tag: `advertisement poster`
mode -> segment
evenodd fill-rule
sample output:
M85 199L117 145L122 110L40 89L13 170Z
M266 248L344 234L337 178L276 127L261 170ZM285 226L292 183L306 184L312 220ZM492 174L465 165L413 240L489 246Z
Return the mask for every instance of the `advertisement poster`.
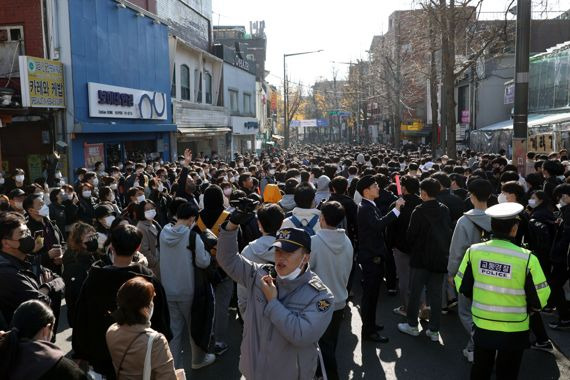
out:
M94 168L96 162L100 161L104 161L104 144L100 143L101 144L84 144L84 152L85 168Z

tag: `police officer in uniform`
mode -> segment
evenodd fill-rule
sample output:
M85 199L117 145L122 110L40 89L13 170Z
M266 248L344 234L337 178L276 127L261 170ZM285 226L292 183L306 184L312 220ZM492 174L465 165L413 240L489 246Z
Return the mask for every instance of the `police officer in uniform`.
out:
M284 228L279 231L275 243L275 265L253 263L239 255L237 238L238 226L248 220L252 215L237 209L223 225L218 236L217 253L217 261L224 271L235 281L247 289L247 307L245 315L239 369L247 379L270 379L275 380L312 379L315 375L318 357L317 344L331 321L334 303L332 294L316 275L308 267L311 244L310 236L304 230L296 228Z
M550 292L549 287L538 260L531 252L514 244L519 222L518 216L523 210L523 206L517 203L507 202L490 207L485 212L490 216L493 238L489 241L473 245L467 250L455 279L455 283L459 292L472 299L472 313L474 325L474 362L471 373L471 379L490 379L496 360L496 379L517 379L523 352L529 346L529 313L537 312L546 305Z

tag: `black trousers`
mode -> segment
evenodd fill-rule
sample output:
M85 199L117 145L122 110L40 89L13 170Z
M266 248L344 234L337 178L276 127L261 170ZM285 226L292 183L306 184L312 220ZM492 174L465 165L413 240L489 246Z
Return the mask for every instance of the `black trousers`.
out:
M566 282L570 277L570 272L564 264L555 263L553 265L549 283L551 290L551 298L558 311L559 319L566 321L570 320L570 311L567 304L563 287Z
M386 285L387 289L397 289L397 282L398 282L395 262L392 249L388 249L385 257L384 264L385 275Z
M372 259L369 259L361 263L362 273L362 285L361 316L363 325L362 330L362 335L368 335L376 332L376 310L381 280L382 268L382 262L375 263Z
M492 372L496 360L496 380L517 380L523 353L523 349L513 350L502 350L486 349L475 345L474 352L474 362L471 371L471 380L484 380L491 379Z
M342 321L344 310L340 310L334 311L331 322L323 335L319 341L319 347L320 347L328 380L338 380L339 378L338 369L336 359L336 351L338 339L340 325Z

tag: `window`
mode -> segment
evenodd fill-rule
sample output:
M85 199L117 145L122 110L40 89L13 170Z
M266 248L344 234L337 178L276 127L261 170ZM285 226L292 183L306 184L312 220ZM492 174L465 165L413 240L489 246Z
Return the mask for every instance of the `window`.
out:
M181 99L186 100L190 100L190 86L189 67L186 65L182 65L180 71L181 71L180 76L181 98Z
M200 103L202 103L202 74L197 68L194 72L194 98L195 102Z
M230 110L233 112L239 112L238 103L238 92L234 90L229 90Z
M19 52L20 56L25 54L24 49L24 39L23 26L0 26L0 42L20 42L19 47Z
M174 64L173 74L171 88L171 96L172 98L176 98L176 64Z
M212 75L208 72L206 72L205 77L205 93L206 99L205 99L207 104L212 104Z
M244 114L250 114L251 112L251 94L244 94L243 99L243 110Z

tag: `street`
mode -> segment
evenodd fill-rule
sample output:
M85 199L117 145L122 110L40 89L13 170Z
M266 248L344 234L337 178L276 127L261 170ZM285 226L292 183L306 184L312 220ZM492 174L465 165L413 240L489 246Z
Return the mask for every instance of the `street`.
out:
M378 307L378 321L386 326L383 333L391 339L386 345L360 341L361 323L358 304L351 302L341 328L337 352L340 379L447 379L466 379L469 375L470 366L460 351L465 347L467 336L455 312L442 316L441 340L439 344L430 341L423 333L418 337L413 337L400 333L397 329L397 323L403 322L403 318L394 314L391 310L399 305L399 297L388 297L385 291L381 291ZM557 350L554 355L529 349L525 351L520 372L520 379L544 380L551 379L570 379L570 361ZM241 379L238 367L239 346L241 339L241 325L237 319L231 319L229 328L232 332L229 343L231 348L212 365L196 371L190 370L190 362L186 364L187 378L198 380L218 380L221 374L226 380ZM57 343L66 353L71 350L70 334L72 329L62 327L67 321L63 319L60 324L60 332L57 337ZM360 287L354 289L359 293Z

